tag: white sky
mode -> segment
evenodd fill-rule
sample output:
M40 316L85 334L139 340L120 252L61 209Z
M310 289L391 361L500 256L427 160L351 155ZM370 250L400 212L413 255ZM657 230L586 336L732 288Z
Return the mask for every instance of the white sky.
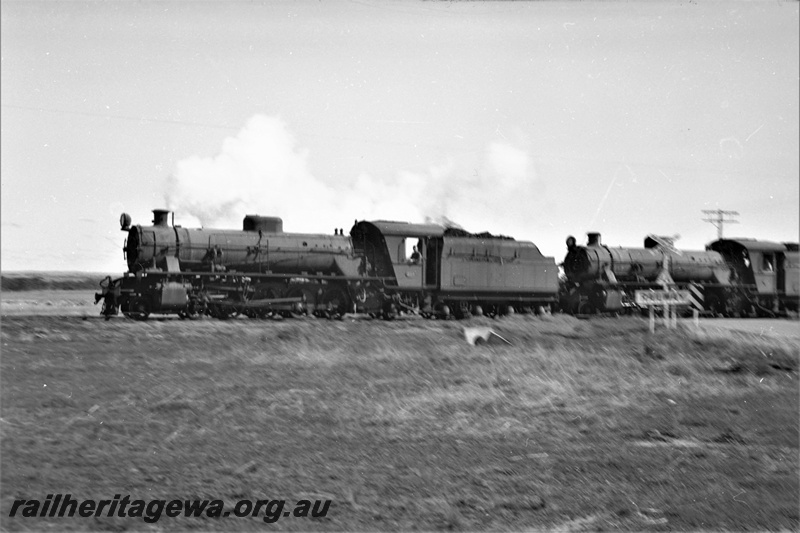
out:
M423 220L445 216L472 231L490 231L533 241L546 254L563 260L567 234L584 241L586 231L600 231L608 245L641 246L645 234L681 235L678 247L698 250L716 237L716 228L702 221L702 209L737 210L739 224L726 226L725 235L797 242L800 223L799 21L797 2L427 2L363 0L348 2L35 2L2 0L1 65L2 270L125 271L118 220L123 209L138 223L150 224L152 208L174 207L178 224L240 228L245 213L282 216L285 230L332 233L335 227L348 231L355 219Z

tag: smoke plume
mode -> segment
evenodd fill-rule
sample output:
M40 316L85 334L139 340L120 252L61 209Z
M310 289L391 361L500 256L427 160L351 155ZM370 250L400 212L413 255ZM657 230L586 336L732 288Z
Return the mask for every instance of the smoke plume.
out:
M515 231L509 222L529 211L536 180L529 157L525 151L505 143L489 144L478 168L463 169L457 161L449 160L421 172L398 171L391 181L363 173L344 183L329 184L314 176L309 168L307 151L300 148L283 123L277 118L258 115L250 119L238 135L225 139L219 153L213 157L192 156L178 163L174 174L168 178L165 193L166 204L185 225L228 228L239 228L245 214L275 215L292 221L285 225L286 231L326 233L355 219L377 219L422 222L426 220L455 221L472 231Z

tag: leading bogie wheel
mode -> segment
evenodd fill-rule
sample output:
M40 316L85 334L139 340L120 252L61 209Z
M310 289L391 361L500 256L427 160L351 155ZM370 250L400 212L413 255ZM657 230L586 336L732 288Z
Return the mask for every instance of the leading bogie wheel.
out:
M145 301L140 299L135 299L137 300L132 301L127 312L123 313L126 317L141 321L147 320L150 314L150 310L148 305Z

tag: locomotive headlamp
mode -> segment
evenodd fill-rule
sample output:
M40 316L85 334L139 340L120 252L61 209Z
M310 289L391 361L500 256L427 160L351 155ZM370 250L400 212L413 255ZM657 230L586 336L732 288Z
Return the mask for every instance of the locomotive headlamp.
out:
M120 217L120 222L121 230L124 231L129 231L132 220L130 215L126 213L122 213Z

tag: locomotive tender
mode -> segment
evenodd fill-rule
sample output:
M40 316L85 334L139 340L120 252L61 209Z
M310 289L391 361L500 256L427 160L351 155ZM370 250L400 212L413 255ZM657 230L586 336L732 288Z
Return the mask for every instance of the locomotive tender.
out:
M589 233L587 246L578 246L573 236L567 239L567 254L563 263L566 281L561 297L561 309L573 313L618 312L635 307L634 294L636 290L657 289L689 289L694 297L693 305L701 311L728 316L754 315L771 316L797 310L800 296L800 254L796 243L777 243L747 239L724 239L710 243L704 251L677 251L668 240L651 236L645 239L644 248L614 248L602 245L599 233Z
M131 217L123 213L119 223L128 236L123 249L129 270L120 279L105 279L95 301L103 300L103 314L109 317L120 312L135 319L145 319L152 313L175 314L188 319L205 314L224 319L243 313L252 318L303 313L329 317L354 312L391 318L404 311L415 312L427 317L467 316L473 313L502 314L519 310L548 309L557 302L558 272L554 258L543 256L533 243L485 234L476 235L437 225L382 221L357 221L347 237L340 229L334 235L283 233L281 218L246 215L242 230L192 229L168 224L169 210L154 210L153 226L131 225ZM413 254L407 254L408 244L416 242Z

